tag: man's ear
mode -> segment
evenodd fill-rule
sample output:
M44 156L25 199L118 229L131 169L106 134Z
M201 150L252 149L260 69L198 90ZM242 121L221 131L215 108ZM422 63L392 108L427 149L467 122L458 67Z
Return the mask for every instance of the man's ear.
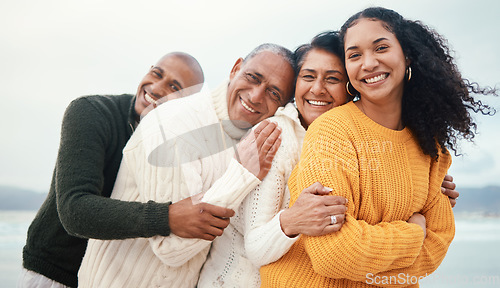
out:
M238 73L241 68L243 64L243 58L239 58L235 63L230 73L230 80L232 80L237 73Z

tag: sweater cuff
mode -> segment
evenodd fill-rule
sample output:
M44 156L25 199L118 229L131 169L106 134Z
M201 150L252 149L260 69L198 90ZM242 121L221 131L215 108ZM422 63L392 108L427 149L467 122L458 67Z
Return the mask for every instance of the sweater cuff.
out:
M292 245L300 238L299 236L300 234L294 237L290 237L285 234L281 227L280 218L281 213L285 210L281 210L277 215L275 215L271 221L273 228L274 231L279 231L279 233L276 233L274 243L278 243L283 246L283 250L286 252L282 254L285 254ZM287 247L286 249L284 248Z
M151 200L146 203L145 216L145 224L144 226L146 230L144 233L146 237L161 236L170 236L169 215L169 207L173 202L159 203L155 202Z
M232 209L236 209L247 195L261 182L258 178L241 165L236 159L232 158L228 166L226 171L221 178L216 181L212 186L204 195L201 201L214 205L220 206Z
M292 237L290 237L287 235L285 233L282 229L280 219L280 215L286 210L282 209L284 210L279 211L277 215L275 215L271 221L272 225L280 228L274 230L277 231L279 230L281 235L287 239L291 239L295 240L292 242L294 242L300 237L297 237L301 234L297 234L296 236Z
M281 210L278 214L273 217L266 225L265 231L261 231L260 236L252 232L250 234L245 235L245 246L248 259L256 266L260 267L261 266L267 265L278 260L289 251L290 247L301 237L290 238L282 231L280 221L280 213L285 210Z

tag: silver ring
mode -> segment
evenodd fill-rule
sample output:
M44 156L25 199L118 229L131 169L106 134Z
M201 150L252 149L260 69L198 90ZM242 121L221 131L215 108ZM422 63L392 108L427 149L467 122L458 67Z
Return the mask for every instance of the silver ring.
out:
M332 215L330 217L331 222L330 220L331 225L333 225L337 223L337 219L336 216Z

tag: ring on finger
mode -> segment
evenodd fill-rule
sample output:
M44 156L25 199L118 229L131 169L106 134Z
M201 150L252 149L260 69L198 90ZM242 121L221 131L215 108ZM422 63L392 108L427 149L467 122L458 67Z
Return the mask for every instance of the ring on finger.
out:
M330 218L330 224L333 225L337 223L337 219L335 215L331 215Z

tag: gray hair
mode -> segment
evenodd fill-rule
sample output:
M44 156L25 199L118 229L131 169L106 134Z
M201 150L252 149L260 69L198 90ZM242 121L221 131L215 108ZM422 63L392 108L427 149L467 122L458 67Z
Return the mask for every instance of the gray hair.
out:
M255 48L245 57L243 62L245 63L246 62L260 53L266 51L273 53L282 57L290 64L294 72L296 69L296 64L294 59L293 54L290 50L282 46L276 44L270 43L265 43L260 45Z

